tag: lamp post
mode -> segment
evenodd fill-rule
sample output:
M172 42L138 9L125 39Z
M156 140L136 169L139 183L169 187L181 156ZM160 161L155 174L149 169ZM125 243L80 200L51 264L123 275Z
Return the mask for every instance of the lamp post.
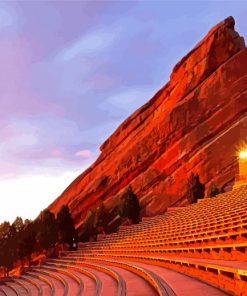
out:
M236 178L235 185L234 183L234 188L236 188L244 184L247 184L247 149L243 150L241 150L238 154L238 163L239 169L238 176Z
M239 152L239 176L240 178L245 177L247 176L247 150L246 150Z

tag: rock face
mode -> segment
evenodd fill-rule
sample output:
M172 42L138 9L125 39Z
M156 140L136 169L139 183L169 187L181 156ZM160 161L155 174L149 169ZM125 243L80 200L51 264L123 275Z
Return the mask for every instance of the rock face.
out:
M247 50L243 39L234 29L234 19L229 17L211 29L203 40L194 47L174 68L167 84L155 94L153 98L124 121L110 137L104 142L100 148L102 152L96 162L77 178L72 183L49 207L55 214L63 204L68 204L78 227L88 210L97 206L100 202L104 201L111 207L129 183L140 200L143 215L150 216L162 213L168 206L177 206L186 204L185 189L187 178L192 171L199 174L201 182L205 184L206 188L213 182L219 187L230 188L233 184L235 175L237 171L237 152L241 143L247 140Z

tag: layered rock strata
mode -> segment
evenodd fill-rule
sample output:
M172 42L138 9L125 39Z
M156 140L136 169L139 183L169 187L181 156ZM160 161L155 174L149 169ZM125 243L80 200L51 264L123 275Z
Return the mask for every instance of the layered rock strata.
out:
M119 126L115 132L100 146L101 154L94 164L73 181L69 186L49 207L55 214L62 204L68 204L77 225L81 223L88 210L97 206L100 202L105 201L110 207L114 205L122 191L130 184L140 200L143 215L152 216L163 212L167 207L183 205L187 203L185 196L186 182L191 171L198 173L202 182L208 186L214 181L219 187L230 188L233 184L237 167L237 152L241 144L247 140L247 50L243 39L234 29L235 22L233 18L229 17L211 29L208 33L174 68L170 77L170 81L153 96L150 101L137 110Z

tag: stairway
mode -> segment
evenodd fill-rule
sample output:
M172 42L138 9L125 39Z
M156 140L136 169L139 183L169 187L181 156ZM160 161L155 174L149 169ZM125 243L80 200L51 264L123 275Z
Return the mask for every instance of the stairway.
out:
M178 209L167 214L143 220L140 224L121 228L118 232L107 236L96 242L81 243L77 251L61 252L59 258L47 260L40 268L34 268L19 278L15 278L0 287L0 296L13 295L50 295L61 296L66 295L107 296L111 295L124 296L151 296L155 295L166 296L189 296L196 295L200 296L247 295L247 186L241 186L230 192L221 194L214 198L206 199L202 202Z

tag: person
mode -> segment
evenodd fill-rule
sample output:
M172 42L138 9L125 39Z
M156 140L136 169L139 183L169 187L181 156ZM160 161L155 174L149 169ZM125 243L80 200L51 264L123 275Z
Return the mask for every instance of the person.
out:
M73 239L72 246L72 250L77 250L77 243L74 237Z

